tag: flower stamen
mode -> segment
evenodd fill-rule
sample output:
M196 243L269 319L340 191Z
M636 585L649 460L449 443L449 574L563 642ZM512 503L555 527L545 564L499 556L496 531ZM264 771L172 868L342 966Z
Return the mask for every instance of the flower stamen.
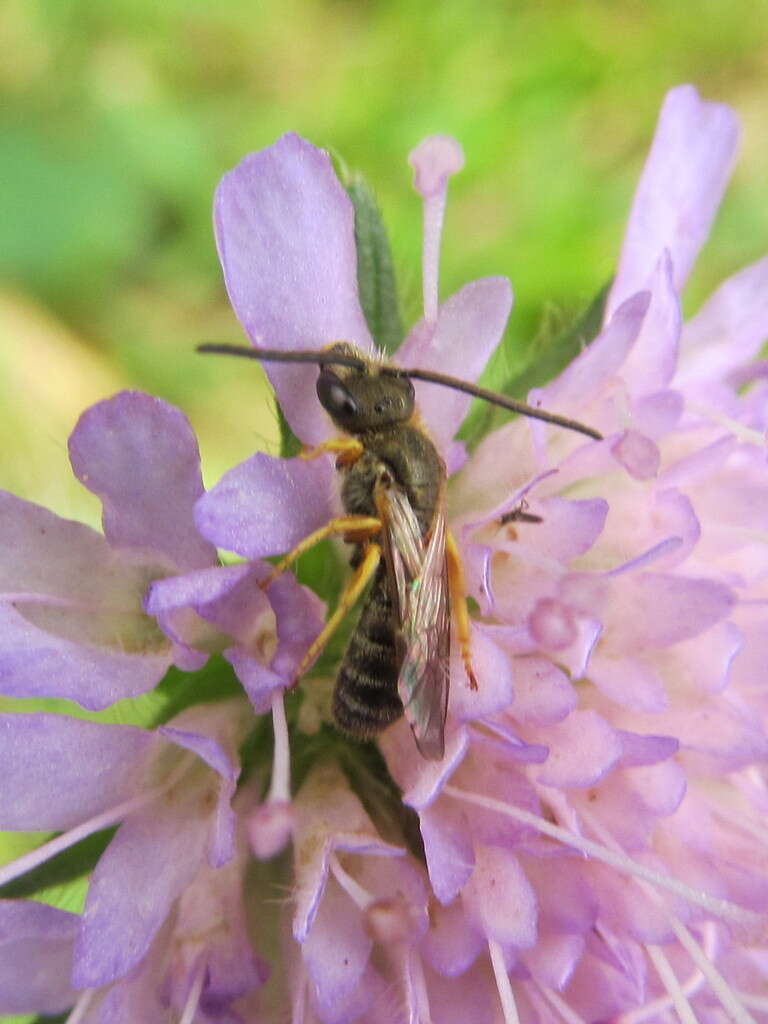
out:
M85 989L80 995L71 1011L66 1019L65 1024L80 1024L91 1005L94 997L96 993L96 989Z
M489 952L505 1024L520 1024L520 1021L510 979L504 961L503 952L499 943L489 938L488 943Z
M440 245L447 197L448 178L464 166L464 152L456 141L446 136L436 135L423 140L409 155L409 162L414 169L414 186L423 198L423 239L422 260L424 319L429 326L436 322L439 302L438 289Z
M657 887L671 892L690 903L705 909L715 916L748 926L763 924L762 916L729 901L694 889L678 879L657 872L634 860L622 852L616 852L602 845L554 824L535 814L480 794L469 792L449 785L444 787L443 793L463 801L492 810L524 823L552 838L623 873L646 881Z
M196 966L193 975L192 981L186 1001L181 1016L179 1020L179 1024L193 1024L194 1019L197 1012L208 968L205 958L201 957Z

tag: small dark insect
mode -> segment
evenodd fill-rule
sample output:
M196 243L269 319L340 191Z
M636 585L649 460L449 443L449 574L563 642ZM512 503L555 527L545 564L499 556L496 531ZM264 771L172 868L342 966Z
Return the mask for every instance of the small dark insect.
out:
M470 622L461 563L456 545L445 523L446 466L419 421L412 379L422 380L458 389L519 413L565 427L599 440L600 434L578 422L534 408L460 380L429 371L403 369L366 357L350 343L339 342L319 351L277 351L219 344L200 345L197 351L287 362L306 362L318 364L317 396L336 426L346 435L303 453L306 459L333 452L342 478L342 501L346 512L306 538L277 564L266 585L293 563L303 552L327 536L340 535L355 547L350 560L354 571L338 605L297 670L297 679L309 668L347 613L367 588L367 597L339 669L333 699L333 716L340 730L361 740L373 737L405 713L422 756L431 759L442 759L448 695L452 613L456 623L459 645L470 687L477 689L470 653ZM540 521L519 509L507 514L508 520Z
M503 526L513 522L522 522L535 524L543 522L543 517L527 512L527 502L523 498L518 505L508 512L502 515L499 520L499 525Z

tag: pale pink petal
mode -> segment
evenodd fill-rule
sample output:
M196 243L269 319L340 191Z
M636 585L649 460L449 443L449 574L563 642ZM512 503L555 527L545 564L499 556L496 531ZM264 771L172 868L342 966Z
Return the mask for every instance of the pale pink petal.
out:
M346 340L369 352L373 347L357 294L357 263L352 204L335 175L328 155L294 134L286 134L273 145L247 157L221 180L215 196L214 216L217 244L229 296L239 320L255 346L288 350L321 348L335 341ZM285 367L270 362L264 366L294 433L305 443L319 443L328 433L329 420L315 398L316 366Z
M476 861L472 876L464 888L462 896L469 918L489 939L521 949L531 948L537 940L537 906L536 895L516 857L507 850L481 845L475 848Z
M302 953L312 984L314 997L323 1020L334 1019L333 1008L345 1003L360 984L372 947L372 941L364 928L364 916L334 879L329 879L319 909L307 936L302 945Z
M417 367L432 370L473 382L477 380L500 341L512 306L512 291L506 278L487 278L467 284L440 306L434 331L428 334L418 324L397 352L397 363L407 368ZM444 450L453 438L466 415L472 400L470 395L436 384L416 381L415 386L418 408L432 438Z
M664 249L649 281L651 299L640 333L621 371L621 375L632 395L652 394L666 387L673 378L677 365L679 344L682 327L682 314L679 297L675 289L673 278L674 269L668 251Z
M458 722L480 718L501 710L510 704L513 698L513 678L511 660L493 641L478 623L472 630L472 663L478 682L478 690L471 690L461 661L458 655L452 659L449 701L449 712Z
M648 713L657 713L666 709L669 705L669 697L664 680L659 670L652 664L636 656L611 657L603 654L598 650L590 660L589 675L592 682L609 698L627 708Z
M615 731L602 716L591 710L576 710L561 723L550 725L544 734L550 749L549 759L536 773L538 780L541 784L563 788L582 788L592 785L608 772L622 755L621 740Z
M593 342L577 356L558 378L541 391L543 407L566 415L585 406L615 374L619 372L641 331L650 301L649 292L630 296L607 321L606 326Z
M575 708L577 701L576 692L565 673L547 659L534 655L515 659L515 698L511 711L515 718L524 722L547 724L561 721Z
M682 341L682 357L676 382L688 384L694 381L724 381L732 371L755 356L768 336L768 256L743 269L724 282L685 326Z
M459 897L448 905L435 904L430 913L430 929L421 947L423 954L432 967L441 974L451 977L461 975L469 968L485 945L486 941L481 931L471 926L466 919L461 898Z
M651 479L657 475L660 466L661 456L658 446L652 441L634 429L627 429L611 446L612 453L634 479L641 481Z
M567 935L547 934L539 937L535 947L522 953L522 960L537 982L560 991L567 983L584 949L584 939L577 935Z
M673 89L667 94L660 114L652 147L635 194L619 265L606 310L607 317L628 297L647 287L652 273L663 250L669 249L674 270L675 289L680 291L706 238L732 169L739 133L738 123L731 109L724 105L702 101L693 86L685 85Z
M446 804L440 801L420 811L421 831L429 876L436 898L443 904L449 904L462 889L472 873L475 859L470 830L461 809Z

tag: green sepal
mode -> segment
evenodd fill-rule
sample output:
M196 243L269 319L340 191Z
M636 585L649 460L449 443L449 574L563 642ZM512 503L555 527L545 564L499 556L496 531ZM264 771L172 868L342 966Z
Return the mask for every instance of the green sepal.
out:
M394 354L401 342L404 334L398 300L396 280L389 239L374 195L361 176L354 175L344 183L355 210L355 232L357 256L357 274L359 298L370 331L378 347L388 355Z
M580 352L599 335L603 321L606 302L613 281L609 281L597 294L584 312L574 319L551 307L544 311L538 332L526 346L521 346L508 331L489 362L480 380L480 384L489 389L524 401L530 389L543 386L559 375ZM457 436L471 448L475 447L483 437L513 418L513 413L476 399Z

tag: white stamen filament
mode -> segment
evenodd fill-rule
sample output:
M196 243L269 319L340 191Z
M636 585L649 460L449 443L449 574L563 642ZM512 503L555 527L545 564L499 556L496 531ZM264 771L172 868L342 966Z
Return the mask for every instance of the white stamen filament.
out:
M760 431L750 428L739 422L708 406L694 402L686 402L687 409L702 416L723 427L733 434L738 441L755 445L763 449L766 444L765 434Z
M360 910L364 911L375 901L373 896L345 871L334 852L329 859L329 865L332 875Z
M654 966L664 986L669 994L669 1001L673 1006L682 1024L698 1024L692 1008L668 959L659 946L646 945L646 951Z
M736 994L705 951L682 922L667 909L657 891L643 881L637 881L654 905L665 911L671 927L678 939L708 983L711 989L735 1024L757 1024L753 1017L747 1012ZM606 829L589 813L583 811L582 816L601 839L615 848L620 849L619 845ZM758 921L760 915L753 915Z
M408 1004L409 1024L432 1024L432 1020L422 962L414 948L404 950L404 970L406 994Z
M46 606L63 608L77 611L139 614L142 610L139 604L138 597L135 605L129 604L122 606L110 606L99 600L90 602L73 600L73 598L36 592L16 591L0 591L0 602L11 604L41 604Z
M505 1024L520 1024L519 1017L509 976L504 961L503 952L499 943L489 938L488 943L489 952Z
M87 989L80 995L71 1011L67 1017L65 1024L80 1024L91 1005L94 997L96 993L96 989Z
M554 839L623 873L646 881L657 887L671 892L692 904L703 908L715 916L746 925L755 925L761 921L761 916L724 899L696 890L677 879L653 870L620 852L615 852L602 845L553 824L538 815L481 794L473 793L449 785L444 787L443 792L457 799L498 812L521 822Z
M291 1024L304 1024L306 1016L307 981L306 974L302 960L299 970L299 975L295 989L295 995L292 1001L291 1020Z
M284 705L284 691L280 689L274 692L272 696L272 713L274 737L274 748L271 781L267 799L268 803L279 801L289 803L291 799L290 756L290 748L289 737Z
M567 1024L587 1024L587 1022L568 1005L557 992L547 986L539 985L539 989L542 995L559 1014Z
M175 784L193 757L185 757L166 782L144 792L100 813L16 859L0 867L0 886L4 885L18 877L23 875L92 834L117 824L129 814L159 797Z
M638 1009L626 1012L618 1017L615 1024L641 1024L645 1021L655 1021L659 1015L673 1006L670 994L650 1001ZM712 921L705 923L703 927L704 937L704 947L708 958L712 960L715 956L717 941L716 927ZM680 987L686 999L693 996L702 986L705 980L704 976L700 970L696 969Z
M179 1024L192 1024L196 1015L207 971L207 962L205 957L201 957L196 966L188 995L181 1016L179 1020Z
M670 923L679 941L689 954L696 965L705 977L711 989L735 1024L757 1024L754 1018L744 1007L740 1001L737 994L710 960L689 931L678 919L670 916Z

